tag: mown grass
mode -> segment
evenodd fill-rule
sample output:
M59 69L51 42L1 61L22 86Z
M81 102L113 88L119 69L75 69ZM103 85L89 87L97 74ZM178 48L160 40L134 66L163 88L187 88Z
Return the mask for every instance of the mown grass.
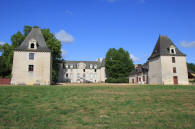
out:
M34 86L14 86L16 87L8 86L6 87L0 87L0 129L6 128L19 129L61 129L65 128L66 129L107 129L161 129L195 129L195 86L92 86L56 86L40 86L42 87Z

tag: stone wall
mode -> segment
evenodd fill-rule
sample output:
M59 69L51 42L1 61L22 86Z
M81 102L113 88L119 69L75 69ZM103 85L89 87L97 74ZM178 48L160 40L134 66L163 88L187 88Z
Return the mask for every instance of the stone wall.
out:
M184 85L189 84L188 78L187 65L185 56L175 56L175 63L172 63L172 56L161 56L161 60L162 74L162 80L163 84L174 84L173 80L173 76L177 76L178 78L178 84L182 84L180 85L186 84ZM176 69L176 73L173 73L173 67L177 68Z
M161 63L161 59L162 58L159 57L155 58L149 61L149 70L148 74L149 78L149 84L162 84L162 78Z
M52 69L51 62L51 53L49 52L33 52L19 51L15 51L14 54L13 60L13 64L12 75L11 84L16 85L36 85L34 84L41 85L50 85L51 83L51 67ZM28 71L28 66L30 65L34 65L34 71ZM34 60L30 60L29 57L29 53L34 53Z

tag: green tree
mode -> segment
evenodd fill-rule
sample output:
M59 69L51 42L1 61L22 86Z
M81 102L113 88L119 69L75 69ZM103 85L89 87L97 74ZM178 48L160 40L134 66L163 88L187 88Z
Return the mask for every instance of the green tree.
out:
M189 69L191 69L194 73L195 71L195 64L193 63L187 63Z
M124 50L123 48L119 48L118 50L114 48L110 48L106 54L106 58L105 59L106 63L105 63L107 79L106 82L117 83L123 83L128 82L128 78L130 73L133 69L134 65L133 66L133 62L130 57L129 52Z
M2 73L0 70L0 76L11 76L12 67L13 61L13 52L14 48L17 48L22 42L25 38L30 32L32 28L32 26L24 26L24 28L23 33L19 31L15 34L11 36L11 41L12 41L11 45L7 44L1 45L0 48L2 55L0 59L0 68L6 68L6 70L2 70ZM52 55L52 79L54 83L57 82L58 68L58 64L61 59L61 42L56 39L54 35L54 34L51 33L49 29L41 29L43 35L45 39L46 43L48 47L51 51ZM39 26L35 26L33 27L37 27ZM5 66L7 67L2 67Z
M2 55L0 57L0 76L3 77L11 77L11 75L12 63L9 62L12 62L13 54L13 50L12 45L11 47L8 43L4 43L6 44L0 45L0 50L2 53Z

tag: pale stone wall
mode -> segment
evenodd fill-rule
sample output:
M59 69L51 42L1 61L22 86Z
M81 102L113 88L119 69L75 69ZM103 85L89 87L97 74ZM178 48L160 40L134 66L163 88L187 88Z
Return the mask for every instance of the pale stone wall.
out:
M178 84L187 84L185 85L189 84L188 77L187 69L187 65L185 56L175 56L175 63L172 63L172 56L161 56L161 64L162 74L162 78L163 84L174 84L173 80L173 76L177 76L178 78ZM173 73L173 67L176 67L176 73Z
M100 78L100 82L105 82L106 78L107 80L105 67L101 67L100 71L101 69Z
M15 51L14 53L13 62L12 75L11 84L16 85L21 85L19 84L26 85L32 85L36 84L45 85L50 85L51 81L51 70L52 66L51 61L51 53L49 52L31 52L19 51ZM28 66L30 65L34 65L34 71L32 72L28 71ZM34 60L29 60L29 53L34 53Z
M85 69L85 73L83 70L83 68L74 69L73 67L73 69L69 68L67 69L63 69L62 62L60 65L59 63L60 71L59 69L58 80L60 82L64 82L68 81L66 82L77 83L81 83L86 81L89 82L97 83L100 82L105 82L106 77L105 76L105 67L101 67L100 69L96 69L96 71L95 73L95 69ZM68 78L67 76L68 73Z
M134 75L130 75L129 78L129 83L133 84L132 78L133 80L134 78L134 84L147 84L148 83L147 76L148 78L148 74L146 73L140 73L142 74ZM143 79L143 75L145 78L145 82ZM137 80L137 76L138 78L138 83ZM139 80L139 78L140 78L140 79Z
M161 59L162 58L159 57L155 58L149 61L149 70L148 74L149 78L149 84L162 84L162 73L161 69L162 71L161 66Z

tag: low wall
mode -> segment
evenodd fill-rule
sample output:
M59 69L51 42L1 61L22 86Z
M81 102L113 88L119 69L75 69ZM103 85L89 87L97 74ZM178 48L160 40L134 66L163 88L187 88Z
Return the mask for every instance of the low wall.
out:
M0 85L10 85L11 79L9 78L0 78Z

